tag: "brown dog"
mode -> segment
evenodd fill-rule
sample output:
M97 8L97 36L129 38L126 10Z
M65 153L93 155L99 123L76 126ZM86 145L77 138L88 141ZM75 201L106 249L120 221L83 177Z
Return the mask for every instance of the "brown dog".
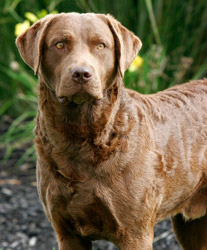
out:
M152 250L153 236L153 225L171 214L176 236L185 250L207 250L207 80L198 80L151 95L145 96L124 88L122 80L125 71L137 54L141 46L141 41L112 17L108 15L92 14L64 14L50 15L39 21L17 38L17 45L24 61L39 75L39 109L36 121L35 136L36 134L38 191L44 206L45 212L57 235L60 250L76 250L91 249L91 239L106 239L112 241L122 250Z

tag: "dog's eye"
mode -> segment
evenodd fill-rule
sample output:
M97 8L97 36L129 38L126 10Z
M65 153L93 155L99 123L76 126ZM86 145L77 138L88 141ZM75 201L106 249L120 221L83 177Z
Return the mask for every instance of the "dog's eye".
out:
M64 43L62 42L57 42L56 44L56 48L59 49L63 49L64 47Z
M105 48L106 47L104 43L100 43L99 45L98 43L97 49L101 50Z

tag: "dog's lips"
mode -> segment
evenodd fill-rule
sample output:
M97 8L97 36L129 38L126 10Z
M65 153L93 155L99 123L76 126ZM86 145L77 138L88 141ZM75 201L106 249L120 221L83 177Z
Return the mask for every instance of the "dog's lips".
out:
M83 91L81 91L72 96L71 101L77 104L81 104L86 102L90 103L94 101L95 100L100 99L100 98L90 95L90 94Z
M57 98L59 102L60 103L64 103L66 99L65 97L57 97Z
M88 102L88 103L92 103L92 102L100 100L102 97L97 96L93 96L86 92L82 91L79 92L75 94L70 97L60 96L62 97L57 97L59 103L64 104L68 104L68 102L74 102L76 104L82 104Z
M91 98L92 99L88 94L83 92L80 92L72 96L71 101L72 101L77 104L81 104L85 102L90 102Z

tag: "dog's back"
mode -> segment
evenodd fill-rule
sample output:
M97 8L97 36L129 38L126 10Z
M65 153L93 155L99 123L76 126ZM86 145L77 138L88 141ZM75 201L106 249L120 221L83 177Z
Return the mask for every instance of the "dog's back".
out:
M138 117L147 116L148 123L143 126L147 125L151 132L151 136L152 144L148 146L148 150L152 151L157 157L157 162L152 163L152 167L154 167L157 178L161 180L160 183L161 187L160 192L163 193L161 209L157 218L158 220L164 218L168 213L175 214L179 211L187 218L196 219L206 214L207 204L207 199L206 195L207 189L207 102L207 79L192 81L188 83L176 86L156 94L144 96L129 90L130 96L136 100L138 112L143 114Z

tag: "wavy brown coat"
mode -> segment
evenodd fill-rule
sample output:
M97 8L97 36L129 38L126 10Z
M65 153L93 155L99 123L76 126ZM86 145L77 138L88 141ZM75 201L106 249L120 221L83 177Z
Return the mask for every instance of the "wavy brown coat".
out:
M75 250L92 249L91 241L95 239L106 239L112 241L122 250L152 250L154 224L171 214L176 236L185 250L207 250L207 104L207 80L197 80L151 95L142 95L124 87L122 79L125 71L133 60L141 47L141 41L112 17L108 15L92 14L63 13L56 15L50 15L39 21L17 38L17 46L24 61L38 74L39 82L38 92L39 106L35 131L37 155L37 172L38 190L47 216L56 232L60 250Z

